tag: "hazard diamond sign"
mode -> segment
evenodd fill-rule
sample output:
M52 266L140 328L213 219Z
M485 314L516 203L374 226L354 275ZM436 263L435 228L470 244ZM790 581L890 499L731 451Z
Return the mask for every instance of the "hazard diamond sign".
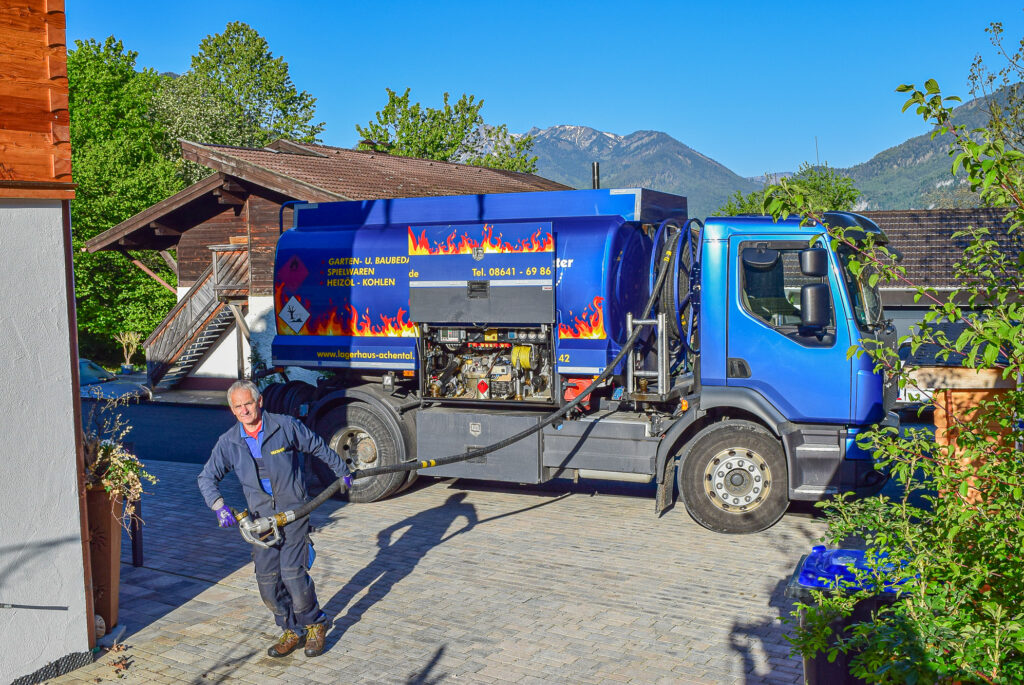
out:
M292 296L282 309L278 317L296 333L298 333L309 318L310 314L297 298Z
M300 258L296 255L294 255L278 270L277 277L277 281L284 284L288 290L293 291L297 289L309 274L308 270Z

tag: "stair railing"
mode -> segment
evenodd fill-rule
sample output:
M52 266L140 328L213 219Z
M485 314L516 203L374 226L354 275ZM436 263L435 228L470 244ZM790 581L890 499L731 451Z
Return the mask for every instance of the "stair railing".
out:
M146 340L144 344L147 362L147 380L150 387L155 387L183 350L221 305L216 296L212 264L202 274L184 296Z
M147 361L147 381L150 387L155 387L193 341L199 337L203 329L224 306L224 301L248 298L248 249L237 245L216 245L210 247L213 254L211 264L196 280L193 285L147 339L144 343Z

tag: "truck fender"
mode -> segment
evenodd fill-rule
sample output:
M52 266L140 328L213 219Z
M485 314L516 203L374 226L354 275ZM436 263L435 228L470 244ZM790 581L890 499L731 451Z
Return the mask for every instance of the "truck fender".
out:
M660 484L664 481L672 481L666 475L666 468L668 460L676 456L675 447L680 438L689 427L693 425L696 420L705 414L691 405L683 415L675 420L663 436L656 455L656 482Z
M656 496L656 512L660 514L670 503L673 480L667 476L668 462L678 456L685 457L689 444L680 442L688 431L695 433L707 422L701 420L710 412L716 409L737 409L755 418L769 429L782 443L788 466L792 471L788 446L781 438L783 429L788 423L780 412L764 397L750 388L717 386L702 386L698 402L693 403L684 415L675 420L662 438L656 457L656 478L658 485ZM677 446L682 448L677 452Z
M777 437L781 438L783 426L787 424L787 420L775 406L762 395L753 389L744 387L710 386L704 385L701 390L699 405L702 411L707 412L715 408L733 408L741 410L754 416L769 430Z
M756 417L777 437L781 438L783 430L788 424L782 414L762 396L749 388L739 388L704 386L700 392L699 402L693 403L683 415L675 420L665 433L659 446L656 458L656 472L657 482L661 483L665 479L667 461L678 454L675 449L680 439L693 424L715 408L733 408L741 410Z
M351 402L362 402L376 409L381 418L398 438L399 461L405 461L410 457L407 453L407 433L403 426L403 421L395 407L378 394L366 388L357 387L337 389L318 399L311 408L305 420L307 427L314 431L317 422L321 416L334 407Z

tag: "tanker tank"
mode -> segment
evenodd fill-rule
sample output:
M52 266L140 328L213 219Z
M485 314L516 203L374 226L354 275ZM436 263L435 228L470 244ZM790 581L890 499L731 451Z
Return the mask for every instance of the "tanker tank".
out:
M596 376L616 354L627 337L626 314L640 310L648 295L652 236L659 222L670 217L685 221L685 199L641 189L505 194L297 205L293 227L279 237L275 265L275 308L277 327L272 356L275 364L419 376L422 395L444 401L510 401L556 403L558 380Z

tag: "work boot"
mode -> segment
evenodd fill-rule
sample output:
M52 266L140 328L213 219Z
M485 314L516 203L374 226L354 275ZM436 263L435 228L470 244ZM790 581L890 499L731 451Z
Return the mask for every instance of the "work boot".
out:
M319 655L323 652L325 644L326 628L324 624L315 624L306 626L305 645L304 654L308 657L315 657Z
M272 657L283 657L289 654L306 643L306 637L297 635L293 630L285 630L277 642L268 648L267 652Z

